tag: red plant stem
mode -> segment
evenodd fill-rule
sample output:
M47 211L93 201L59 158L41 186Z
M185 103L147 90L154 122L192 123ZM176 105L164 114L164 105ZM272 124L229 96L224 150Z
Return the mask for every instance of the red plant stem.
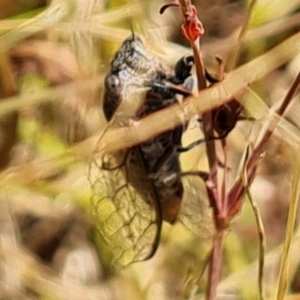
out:
M200 47L200 36L204 34L204 29L198 17L196 7L192 4L191 0L174 0L164 6L160 9L160 13L164 13L164 12L168 7L175 6L180 7L183 19L181 27L182 34L187 40L190 44L193 51L194 58L195 62L198 85L198 91L202 90L207 88L204 65L201 54ZM210 182L215 184L215 187L213 187L213 191L214 199L210 202L214 203L217 198L217 163L215 147L214 141L210 138L213 137L213 124L212 116L211 112L207 112L202 115L204 136L207 141L206 146L206 151L208 159L210 172Z
M206 294L206 299L209 300L215 300L217 296L217 288L219 281L221 277L222 262L223 254L223 245L224 231L222 231L224 230L218 231L216 238L214 242L214 247L210 258L209 273L210 274L207 287Z
M197 78L198 82L198 89L199 91L207 88L205 76L205 70L204 65L201 54L200 47L200 36L205 32L200 21L198 18L196 8L192 4L190 0L179 0L179 2L183 18L182 32L185 37L189 42L192 48L195 62ZM217 190L218 190L217 183L217 161L216 156L215 143L210 139L213 135L212 116L211 112L207 112L202 115L204 136L207 141L206 146L206 154L207 154L210 172L210 179L214 186L213 188L212 186L214 198L213 200L218 199Z
M219 218L220 214L224 209L224 205L218 194L217 165L215 142L211 138L213 135L213 120L211 111L202 114L204 136L206 141L206 153L208 158L209 168L209 177L210 187L207 186L208 196L209 200L214 212L214 219L218 234L214 243L213 249L209 265L209 281L207 287L207 293L206 295L208 300L212 300L216 299L217 293L217 287L220 279L222 266L222 256L223 228L220 230ZM180 5L184 21L181 28L183 34L190 44L192 48L194 57L198 82L198 89L199 91L207 88L204 64L201 56L200 45L200 37L204 32L202 25L198 17L196 8L192 5L190 0L179 0Z
M222 205L221 212L221 217L227 218L226 217L228 213L228 195L227 190L228 176L228 171L227 164L228 160L226 140L224 139L225 140L221 140L223 152L224 154L224 163L225 167L223 173L222 191L221 200Z
M200 38L202 34L203 36L204 30L202 24L198 18L196 8L192 4L190 0L179 0L179 2L183 18L183 23L181 27L182 33L189 42L193 51L194 59L195 59L196 71L198 82L198 90L202 90L206 88L205 70L200 50Z
M213 214L217 232L217 236L214 242L213 250L210 258L209 273L209 280L207 288L207 299L212 300L216 299L217 291L217 286L220 278L222 266L222 251L224 222L221 221L227 219L227 200L226 185L224 181L223 190L219 196L218 192L217 161L216 154L215 143L212 139L214 131L213 128L213 119L212 112L210 111L202 114L204 136L206 141L206 151L210 170L208 179L206 182L208 198L213 209ZM163 7L162 12L169 6L180 6L183 18L183 22L181 28L182 33L189 42L192 48L194 57L198 82L198 91L200 91L207 88L204 64L201 56L200 45L200 36L205 32L197 15L197 10L190 0L174 0L168 5Z
M278 122L278 120L274 120L272 127L267 129L264 134L260 141L259 141L252 154L247 165L247 170L248 182L251 183L254 177L257 166L258 161L260 156L265 149L267 143L273 133L274 129ZM239 201L245 192L245 186L244 188L242 177L240 177L235 183L231 189L229 193L229 210L232 217L239 212L239 208L241 205L240 201ZM282 103L276 112L280 116L282 116L297 90L300 84L300 71L289 90Z
M193 52L195 61L196 69L196 73L198 81L198 89L199 91L204 89L208 87L207 86L205 76L205 71L204 64L202 58L202 56L200 50L200 43L198 40L197 42L191 43L191 45Z

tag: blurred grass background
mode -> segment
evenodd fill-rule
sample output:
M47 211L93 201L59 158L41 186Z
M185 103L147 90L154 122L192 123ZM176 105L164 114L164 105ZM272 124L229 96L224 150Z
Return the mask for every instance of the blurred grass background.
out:
M113 54L124 39L130 35L131 27L144 39L149 48L159 54L166 64L172 65L184 54L191 53L180 33L180 11L169 9L162 17L157 13L164 1L118 1L86 0L42 1L0 0L0 113L0 165L1 169L0 220L1 253L0 268L0 299L201 299L205 286L205 275L201 277L207 245L206 241L194 236L179 224L173 227L165 225L161 246L153 259L132 265L124 270L115 271L109 267L107 250L103 244L95 243L93 238L94 226L90 211L91 190L87 175L88 162L93 153L87 139L100 132L105 124L101 108L103 81ZM260 210L265 225L267 242L266 289L271 299L274 294L279 268L280 246L284 238L293 171L295 152L280 132L270 142L251 190ZM225 245L224 272L217 299L257 299L257 269L258 246L257 230L249 204L246 200L243 211L229 229ZM259 0L256 5L238 62L241 65L264 53L297 32L300 26L300 1L271 0ZM206 32L201 42L206 66L213 73L218 73L214 56L219 55L226 61L230 56L240 28L247 14L247 1L204 1L195 1ZM269 107L283 97L299 69L299 55L251 87ZM264 119L254 122L241 122L229 137L230 163L234 174L253 127L262 126ZM293 263L290 270L288 299L300 299L299 244L298 232L295 228L294 250L291 254ZM291 127L299 134L299 97L295 98L286 119ZM189 155L200 159L195 162L187 154L183 159L186 168L197 168L205 161L204 150L198 147ZM79 146L84 156L74 156L72 149ZM246 93L243 97L251 103L254 94Z

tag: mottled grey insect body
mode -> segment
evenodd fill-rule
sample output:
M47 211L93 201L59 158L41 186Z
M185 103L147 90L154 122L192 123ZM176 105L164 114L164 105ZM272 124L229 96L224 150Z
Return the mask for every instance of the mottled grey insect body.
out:
M136 155L140 156L139 161L145 166L145 171L152 182L154 190L155 198L152 202L157 202L157 208L154 203L150 203L158 212L163 220L173 223L176 219L180 209L180 204L183 194L183 187L180 178L177 176L180 172L179 158L176 149L181 143L181 137L183 130L183 126L179 126L173 130L160 135L130 150L129 156ZM116 54L111 64L111 71L105 79L104 112L107 119L109 121L118 108L122 101L126 101L126 87L134 85L141 87L153 82L158 83L176 78L174 72L171 72L165 67L155 58L147 52L142 42L139 38L132 36L124 41L120 49ZM135 115L131 116L135 119L139 119L159 110L167 107L177 102L176 96L174 92L167 89L163 90L159 90L155 88L148 88ZM134 182L130 182L134 187L139 186ZM186 79L182 78L181 83ZM180 83L178 78L176 83ZM187 73L186 77L191 74Z
M103 234L109 233L115 237L124 235L124 241L127 235L128 246L121 250L116 259L122 260L124 265L129 261L135 261L149 258L154 254L158 246L161 228L163 220L173 224L176 220L179 213L183 196L183 186L181 177L179 176L180 170L179 155L176 149L181 146L181 137L186 125L182 125L175 128L139 145L123 151L119 156L115 155L113 159L115 164L120 166L119 171L114 166L113 172L103 171L106 177L112 177L108 180L115 185L115 191L110 195L94 201L99 210L108 210L109 205L105 201L112 201L111 213L106 214L105 219L100 220ZM152 113L172 105L178 101L174 90L162 87L166 81L175 84L183 84L184 80L190 75L190 66L183 75L177 76L175 72L170 70L164 66L146 50L141 40L133 35L125 40L112 61L110 73L105 77L105 90L103 102L103 108L106 119L116 126L123 126L126 121L128 126L130 119L138 120ZM100 188L99 193L109 193L107 188L103 183L106 179L99 180L104 188ZM120 227L123 221L123 228L118 229L114 232L113 226ZM123 173L124 181L115 179ZM182 58L177 66L184 63ZM113 241L112 246L118 244ZM120 225L109 225L115 223Z

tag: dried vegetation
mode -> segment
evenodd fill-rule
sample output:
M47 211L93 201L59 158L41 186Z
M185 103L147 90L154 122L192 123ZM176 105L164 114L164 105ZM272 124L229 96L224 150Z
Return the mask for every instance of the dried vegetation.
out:
M161 17L158 12L163 2L156 0L149 1L53 0L47 5L43 1L21 1L1 0L0 7L0 189L0 299L202 299L206 278L204 270L206 256L209 249L204 238L195 237L180 224L165 227L160 248L152 260L131 265L125 270L112 270L108 263L110 254L102 243L94 238L94 225L90 207L91 191L87 175L89 162L96 151L114 151L137 144L177 125L181 122L227 101L231 95L239 95L247 113L256 121L239 122L228 138L231 181L237 173L241 156L248 143L254 144L261 129L271 118L269 113L286 94L289 87L299 72L300 58L300 1L257 1L237 61L239 68L233 70L222 84L201 93L183 104L155 114L140 122L138 127L113 129L102 136L107 127L101 110L103 82L111 57L122 41L131 34L131 28L143 38L150 50L168 65L173 65L183 54L192 53L181 36L179 13L169 10ZM289 275L283 275L287 281L288 291L284 299L300 299L299 229L291 224L287 225L287 217L291 201L298 198L297 182L299 165L299 94L293 100L285 116L281 120L268 144L250 191L257 204L265 226L265 235L267 241L264 284L267 297L274 300L277 286L282 244L288 228L294 231L290 259ZM235 218L228 231L225 242L223 274L218 291L218 299L258 299L257 285L258 245L257 229L249 203L245 197L243 212ZM205 29L201 49L206 66L211 73L217 73L216 55L226 62L231 59L239 30L246 18L248 9L246 1L199 1L194 1ZM182 160L185 170L206 168L205 151L202 145L184 156ZM192 135L184 139L193 139L192 129L187 131ZM199 194L205 190L199 183ZM292 210L296 215L298 208L293 206ZM292 192L292 178L296 178ZM26 7L19 6L26 2Z

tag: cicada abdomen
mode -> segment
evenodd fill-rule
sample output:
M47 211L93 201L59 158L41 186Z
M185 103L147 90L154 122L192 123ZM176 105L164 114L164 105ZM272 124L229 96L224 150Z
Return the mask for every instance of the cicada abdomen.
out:
M92 169L97 171L91 178L94 190L93 204L96 210L98 230L113 252L115 263L125 265L133 261L145 260L153 255L158 247L161 229L163 220L173 224L177 220L180 209L184 191L182 180L180 176L180 166L177 148L181 146L181 137L186 125L181 125L137 146L121 151L117 154L108 155L104 158L94 160ZM172 105L177 102L175 89L161 88L167 80L176 84L182 84L190 75L191 66L187 63L185 71L178 75L164 66L154 57L147 52L141 40L134 35L125 40L112 61L110 73L105 77L105 92L103 102L104 115L109 122L115 126L124 126L131 119L137 120L152 113ZM177 66L184 64L182 59Z

